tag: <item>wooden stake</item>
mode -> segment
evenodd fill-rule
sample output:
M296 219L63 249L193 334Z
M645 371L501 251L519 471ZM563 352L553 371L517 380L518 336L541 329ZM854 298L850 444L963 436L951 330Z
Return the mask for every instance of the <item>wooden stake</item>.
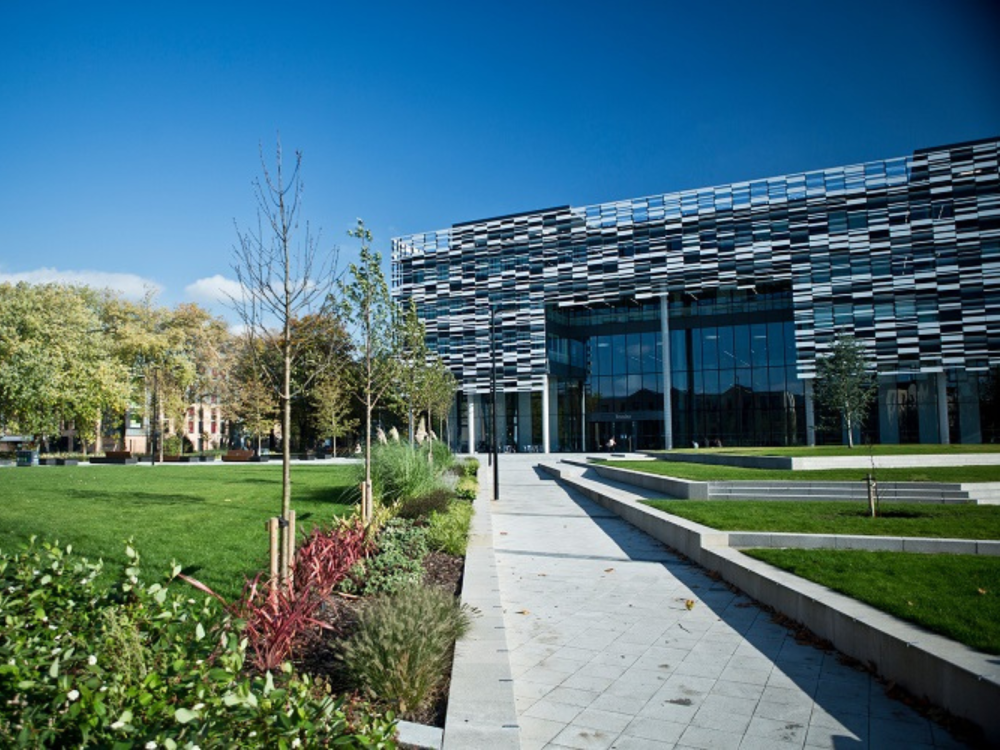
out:
M265 525L269 534L270 564L270 585L272 592L276 590L279 568L279 561L278 557L279 545L279 524L277 518L273 517L268 519Z
M287 585L291 590L294 579L294 557L296 545L295 541L296 523L296 511L290 508L288 526L286 530L288 534L287 546L288 554L286 558L289 566L287 578Z

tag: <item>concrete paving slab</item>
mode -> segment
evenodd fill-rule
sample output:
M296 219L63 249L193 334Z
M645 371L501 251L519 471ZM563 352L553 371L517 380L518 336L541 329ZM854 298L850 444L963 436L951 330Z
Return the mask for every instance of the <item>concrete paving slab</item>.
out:
M489 503L499 592L513 678L522 748L592 748L859 747L897 727L912 741L935 747L956 747L949 735L901 703L902 717L887 709L880 689L867 674L850 669L823 652L796 642L793 633L778 625L747 599L578 493L566 489L532 466L539 457L506 455L500 456L501 500Z

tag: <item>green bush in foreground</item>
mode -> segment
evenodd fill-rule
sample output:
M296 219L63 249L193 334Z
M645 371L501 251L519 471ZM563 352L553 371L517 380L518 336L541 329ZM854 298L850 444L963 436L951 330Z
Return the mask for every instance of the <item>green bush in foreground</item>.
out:
M464 462L460 465L462 476L474 478L477 476L480 465L479 459L474 458L466 458Z
M71 549L35 542L18 554L0 553L0 706L0 747L210 748L217 747L274 748L344 746L395 748L393 716L383 717L334 698L306 677L294 677L286 664L279 673L250 676L243 671L246 641L212 598L196 601L160 584L146 585L139 580L139 554L129 545L126 551L129 563L120 582L110 590L95 587L102 565L74 555Z
M469 615L450 594L435 587L411 586L392 595L379 597L361 611L357 631L343 643L339 657L350 680L367 697L392 708L405 718L412 716L428 706L436 698L449 662L455 640L465 633L469 626Z
M462 556L466 553L469 529L474 510L471 503L460 500L452 501L446 512L435 512L430 515L427 531L428 545L434 550L444 552L450 555Z

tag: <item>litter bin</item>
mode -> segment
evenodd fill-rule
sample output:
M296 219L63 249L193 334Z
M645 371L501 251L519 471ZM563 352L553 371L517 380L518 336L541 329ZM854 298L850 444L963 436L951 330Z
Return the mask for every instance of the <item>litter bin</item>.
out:
M16 464L18 467L25 466L39 466L39 452L35 450L18 450L16 453Z

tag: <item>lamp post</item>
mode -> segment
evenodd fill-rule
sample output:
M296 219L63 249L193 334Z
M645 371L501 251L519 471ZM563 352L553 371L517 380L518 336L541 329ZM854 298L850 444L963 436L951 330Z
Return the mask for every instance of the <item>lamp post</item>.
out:
M491 372L490 385L492 414L491 419L491 451L493 466L493 501L499 501L499 476L497 434L496 372L495 337L495 327L496 305L490 304L490 364Z

